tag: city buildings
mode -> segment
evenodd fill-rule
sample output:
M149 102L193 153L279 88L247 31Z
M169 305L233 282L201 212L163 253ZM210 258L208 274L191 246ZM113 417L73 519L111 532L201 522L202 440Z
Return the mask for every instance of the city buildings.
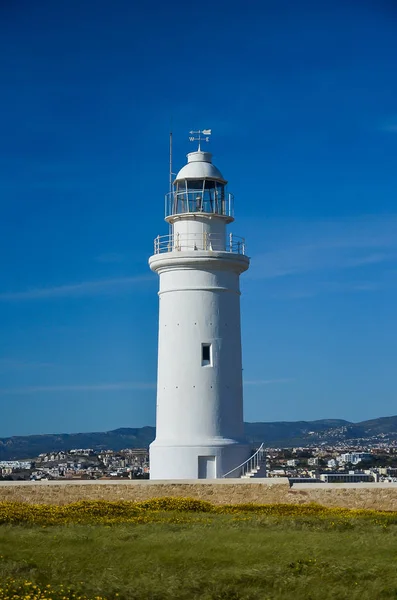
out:
M291 484L313 482L355 484L362 482L386 483L397 483L397 447L393 445L389 446L383 444L378 447L358 448L350 447L347 453L345 447L334 446L303 448L264 448L261 458L259 471L253 477L287 478ZM81 448L43 453L30 460L14 460L0 461L0 480L44 480L49 479L58 480L99 479L144 479L149 477L149 453L147 448L133 449L128 448L118 451L99 449L88 449ZM343 462L347 454L357 454L368 458L352 466L352 462Z
M0 477L4 479L25 480L60 479L65 480L84 479L121 478L148 478L149 467L148 458L148 449L125 449L117 452L110 450L72 449L67 451L57 451L41 454L31 461L0 461Z

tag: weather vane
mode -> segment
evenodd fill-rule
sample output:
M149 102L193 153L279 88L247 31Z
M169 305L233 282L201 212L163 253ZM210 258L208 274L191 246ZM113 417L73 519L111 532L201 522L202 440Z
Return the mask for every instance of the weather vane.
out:
M200 150L200 144L202 141L209 142L212 131L211 129L203 129L205 130L190 131L189 134L189 141L193 142L194 141L198 141L199 143L198 149Z

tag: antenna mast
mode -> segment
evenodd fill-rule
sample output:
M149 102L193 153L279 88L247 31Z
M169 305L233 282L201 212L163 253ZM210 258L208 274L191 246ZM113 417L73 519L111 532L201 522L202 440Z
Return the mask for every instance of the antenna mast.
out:
M172 143L172 131L170 131L169 138L169 191L171 194L172 190Z

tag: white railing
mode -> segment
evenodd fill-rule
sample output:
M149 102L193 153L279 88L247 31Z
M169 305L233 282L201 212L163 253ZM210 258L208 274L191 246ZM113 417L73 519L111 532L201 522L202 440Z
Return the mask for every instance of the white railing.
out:
M238 471L237 477L241 477L251 472L255 469L258 469L261 465L265 455L264 442L261 445L253 455L245 461L233 469L226 473L221 477L225 478L236 471Z
M201 233L181 234L180 233L160 236L157 236L154 241L154 254L158 254L163 253L179 251L216 251L227 252L245 255L245 239L230 233L227 237L223 235L205 232Z

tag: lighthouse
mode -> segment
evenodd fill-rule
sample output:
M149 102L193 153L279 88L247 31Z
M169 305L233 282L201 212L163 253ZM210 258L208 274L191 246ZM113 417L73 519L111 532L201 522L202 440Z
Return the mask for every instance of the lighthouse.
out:
M249 259L245 253L245 241L227 230L234 219L234 197L227 190L227 181L213 163L211 153L201 150L202 134L211 132L196 132L199 143L198 150L187 154L187 162L177 174L166 197L165 219L170 226L168 235L158 236L154 242L154 253L149 260L150 268L159 275L159 317L156 437L150 448L150 479L213 479L228 476L239 477L237 467L249 457L249 449L244 440L239 276L249 268Z

